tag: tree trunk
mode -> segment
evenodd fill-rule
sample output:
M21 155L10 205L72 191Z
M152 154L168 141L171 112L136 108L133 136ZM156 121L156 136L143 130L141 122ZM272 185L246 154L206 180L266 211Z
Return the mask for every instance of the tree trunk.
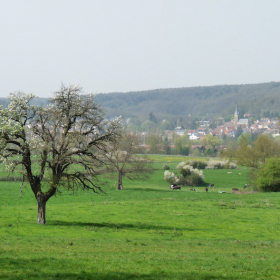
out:
M43 195L39 195L35 198L37 198L38 205L38 209L37 224L41 224L45 225L46 223L46 202L47 202L44 196Z
M118 181L117 190L123 190L122 178L122 174L120 171L118 174Z

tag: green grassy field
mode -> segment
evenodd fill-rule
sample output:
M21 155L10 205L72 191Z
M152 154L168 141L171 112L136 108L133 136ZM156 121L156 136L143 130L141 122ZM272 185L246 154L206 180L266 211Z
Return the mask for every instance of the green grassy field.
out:
M215 183L215 191L206 193L203 187L197 188L197 192L192 192L186 187L179 191L172 191L164 180L162 166L166 163L173 168L184 158L176 157L154 157L155 165L158 169L148 181L124 181L125 191L116 191L115 180L111 180L105 188L107 194L79 193L64 192L50 199L47 205L47 226L36 225L37 208L36 201L29 189L24 190L23 196L19 199L19 182L0 182L0 279L200 279L280 279L280 265L278 261L280 246L279 232L280 228L280 193L232 193L231 188L242 188L247 181L247 169L232 170L233 174L227 174L227 170L204 170L206 183ZM218 193L219 190L227 193Z

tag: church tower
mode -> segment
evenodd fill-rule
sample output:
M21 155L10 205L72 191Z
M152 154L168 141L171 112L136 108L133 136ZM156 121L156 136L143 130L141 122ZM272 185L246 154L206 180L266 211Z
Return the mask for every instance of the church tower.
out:
M237 106L236 105L236 109L234 115L234 120L233 120L235 127L237 125L239 118L238 116L239 114Z

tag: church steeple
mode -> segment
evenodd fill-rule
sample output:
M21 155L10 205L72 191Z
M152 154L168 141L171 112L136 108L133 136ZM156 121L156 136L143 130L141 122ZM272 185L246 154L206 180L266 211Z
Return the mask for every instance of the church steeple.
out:
M237 104L236 106L236 109L234 115L234 125L237 125L239 118L238 114L239 115Z
M236 104L235 116L237 114L238 116L238 108Z

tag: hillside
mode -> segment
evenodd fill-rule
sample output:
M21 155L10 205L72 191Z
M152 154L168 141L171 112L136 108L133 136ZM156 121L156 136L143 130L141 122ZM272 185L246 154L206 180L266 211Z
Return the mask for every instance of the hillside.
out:
M110 117L121 115L125 117L137 117L145 120L151 111L159 119L174 117L185 117L189 116L201 118L214 117L224 117L233 113L237 104L240 111L250 113L255 116L259 117L268 111L273 114L278 113L280 106L280 82L272 82L270 83L243 85L230 85L184 88L160 89L144 91L121 93L97 94L97 101L105 108L106 114Z
M265 116L275 116L279 113L280 103L280 82L270 82L270 83L239 85L228 85L200 87L160 89L125 93L119 92L104 94L101 93L96 95L96 100L103 107L107 117L113 117L121 115L125 118L136 118L142 121L148 119L151 112L155 115L158 120L168 119L173 120L180 118L187 119L190 115L194 118L206 119L213 117L226 117L233 114L237 105L241 114L246 112L258 118ZM48 103L48 99L44 98L36 98L33 102L34 104L44 106ZM8 102L8 98L0 98L0 105L7 106Z

